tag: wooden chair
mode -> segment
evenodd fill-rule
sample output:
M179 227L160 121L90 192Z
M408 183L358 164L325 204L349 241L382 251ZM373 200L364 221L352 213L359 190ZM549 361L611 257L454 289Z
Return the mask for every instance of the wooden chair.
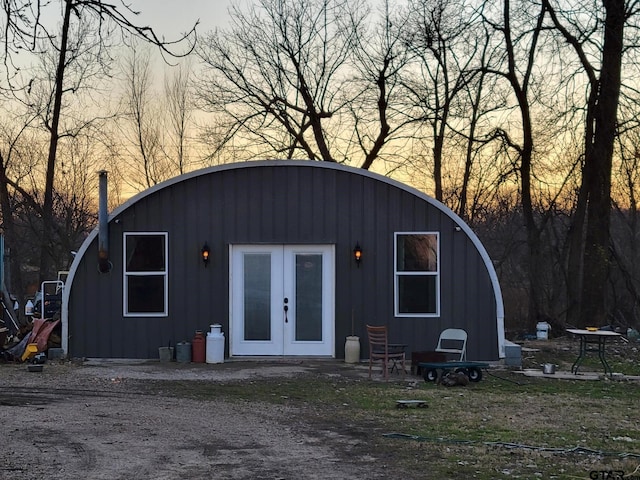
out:
M450 328L442 331L439 338L435 351L447 354L453 354L459 356L460 357L455 359L458 361L466 361L466 354L467 332L462 329Z
M373 362L378 361L382 362L383 375L385 380L387 380L390 367L393 367L397 361L401 365L403 379L406 373L405 368L405 353L403 345L393 345L388 343L388 334L386 326L375 326L367 325L367 330L369 345L369 378L371 378L372 366Z

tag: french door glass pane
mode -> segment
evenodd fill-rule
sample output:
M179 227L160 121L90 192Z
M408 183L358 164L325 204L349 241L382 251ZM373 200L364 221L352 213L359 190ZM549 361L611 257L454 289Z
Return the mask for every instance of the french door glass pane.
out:
M244 259L244 340L271 340L271 255L267 253L245 253Z
M322 266L322 254L296 254L296 322L295 337L296 341L322 341L322 279L323 275Z

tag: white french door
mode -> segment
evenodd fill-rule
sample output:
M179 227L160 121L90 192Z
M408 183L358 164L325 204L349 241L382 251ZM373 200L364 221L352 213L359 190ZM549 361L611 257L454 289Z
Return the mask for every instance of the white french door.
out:
M231 356L274 355L334 356L334 247L330 245L231 245L230 250L230 350Z

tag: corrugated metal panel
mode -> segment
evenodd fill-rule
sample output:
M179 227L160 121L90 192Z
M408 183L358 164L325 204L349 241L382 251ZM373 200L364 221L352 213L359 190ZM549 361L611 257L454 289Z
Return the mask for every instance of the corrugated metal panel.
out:
M356 319L356 334L361 337L364 358L367 354L365 324L389 324L393 341L409 344L409 350L433 350L441 329L451 326L465 328L470 334L468 356L472 359L497 359L496 296L483 260L467 233L454 231L455 222L449 215L407 190L368 174L361 175L351 169L331 168L310 168L318 165L312 162L274 163L262 162L259 166L253 165L230 167L187 175L145 194L114 212L109 223L111 256L114 265L111 274L99 274L96 269L97 249L96 239L86 246L75 268L69 310L70 355L89 357L156 358L159 346L192 338L196 329L208 330L211 323L222 323L224 332L229 329L228 246L234 243L317 243L336 244L336 356L344 354L344 337L351 334L351 317ZM394 235L395 231L439 231L441 251L441 314L439 318L395 318L393 301ZM169 317L124 317L122 313L122 234L137 231L169 231ZM357 269L351 254L356 241L362 246L364 253L361 267ZM200 259L200 250L205 240L211 248L211 263L205 268Z

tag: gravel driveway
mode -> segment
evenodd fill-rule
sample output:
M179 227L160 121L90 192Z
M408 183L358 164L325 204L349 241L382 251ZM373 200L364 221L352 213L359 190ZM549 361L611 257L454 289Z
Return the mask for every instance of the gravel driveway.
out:
M362 452L363 437L310 427L303 414L294 407L268 404L230 403L217 400L195 400L145 392L144 384L151 380L200 380L216 382L324 374L339 371L338 362L314 364L301 361L263 362L230 362L218 365L147 362L66 362L49 362L40 373L29 372L24 364L0 364L0 414L4 435L4 447L0 452L0 478L17 480L36 479L247 479L303 479L386 478L377 467L376 459L355 452ZM367 376L366 367L346 368L350 375Z

